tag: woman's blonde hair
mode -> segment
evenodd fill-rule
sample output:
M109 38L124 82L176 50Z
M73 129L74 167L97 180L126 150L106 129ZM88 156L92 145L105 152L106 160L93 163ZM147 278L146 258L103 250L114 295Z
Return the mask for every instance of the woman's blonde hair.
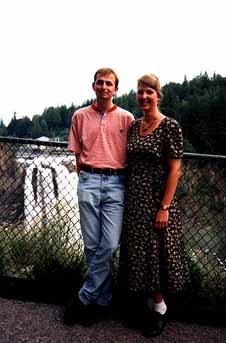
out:
M163 95L161 89L160 82L157 76L153 74L146 74L144 75L138 79L138 87L141 84L143 84L149 87L155 89L160 99Z

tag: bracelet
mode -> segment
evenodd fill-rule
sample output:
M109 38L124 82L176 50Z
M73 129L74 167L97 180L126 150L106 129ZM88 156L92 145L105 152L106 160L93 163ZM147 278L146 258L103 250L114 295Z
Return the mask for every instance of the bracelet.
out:
M161 203L160 208L163 210L169 210L169 206L167 205L162 205Z

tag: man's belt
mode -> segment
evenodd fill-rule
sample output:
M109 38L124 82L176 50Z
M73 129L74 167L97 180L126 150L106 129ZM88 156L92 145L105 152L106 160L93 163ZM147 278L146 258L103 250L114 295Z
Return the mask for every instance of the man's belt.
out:
M121 169L103 168L96 168L89 166L85 165L81 165L80 171L81 170L92 173L108 175L125 175L126 171L125 169Z

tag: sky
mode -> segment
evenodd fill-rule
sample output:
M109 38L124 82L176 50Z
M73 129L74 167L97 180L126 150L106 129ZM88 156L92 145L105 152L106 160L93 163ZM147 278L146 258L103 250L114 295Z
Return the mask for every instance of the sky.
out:
M159 77L162 85L171 82L183 83L185 75L188 80L206 72L210 77L215 73L226 76L226 52L225 39L226 25L224 5L226 0L132 0L128 1L118 0L111 1L99 0L0 0L0 117L7 126L15 113L17 119L27 116L32 119L34 115L43 113L44 109L49 107L80 105L85 101L95 97L92 88L93 75L99 67L112 67L120 76L118 96L127 93L132 89L135 90L137 80L142 74L153 73Z

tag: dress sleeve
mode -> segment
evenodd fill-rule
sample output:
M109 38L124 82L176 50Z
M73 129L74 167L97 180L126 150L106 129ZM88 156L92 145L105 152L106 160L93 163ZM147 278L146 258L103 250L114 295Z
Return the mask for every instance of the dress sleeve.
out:
M183 136L182 129L178 122L172 118L167 125L167 130L165 142L166 152L167 157L170 159L181 159L183 156Z

